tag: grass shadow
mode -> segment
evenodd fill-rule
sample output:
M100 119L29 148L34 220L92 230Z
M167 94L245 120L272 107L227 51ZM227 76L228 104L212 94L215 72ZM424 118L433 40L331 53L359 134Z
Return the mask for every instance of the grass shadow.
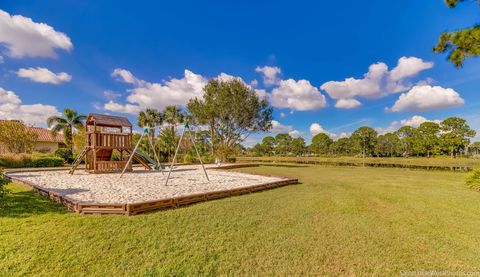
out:
M27 191L23 190L21 191L13 191L9 193L2 199L0 199L0 217L22 218L27 217L49 213L53 213L64 214L68 212L65 206L59 204L52 201L46 197L41 196L29 190Z

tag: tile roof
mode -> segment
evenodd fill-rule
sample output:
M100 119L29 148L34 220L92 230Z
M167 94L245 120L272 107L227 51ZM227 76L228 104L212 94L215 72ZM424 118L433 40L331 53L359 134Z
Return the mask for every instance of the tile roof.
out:
M33 127L28 127L28 129L29 129L36 133L37 135L38 136L36 141L49 142L56 142L63 143L64 141L64 139L63 134L57 133L56 136L52 136L51 131L45 128Z

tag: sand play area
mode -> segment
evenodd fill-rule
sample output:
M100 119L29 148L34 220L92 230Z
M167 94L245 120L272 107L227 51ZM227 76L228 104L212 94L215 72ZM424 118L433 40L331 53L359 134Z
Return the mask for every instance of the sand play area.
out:
M82 170L78 170L72 175L68 174L68 170L54 171L42 171L10 173L10 177L33 185L44 190L52 192L77 202L86 203L134 203L186 196L190 195L234 189L282 181L285 178L264 176L228 171L222 170L206 169L211 181L207 180L200 166L180 166L174 168L167 187L165 183L168 172L136 170L126 174L121 178L119 173L105 174L93 174L87 173Z

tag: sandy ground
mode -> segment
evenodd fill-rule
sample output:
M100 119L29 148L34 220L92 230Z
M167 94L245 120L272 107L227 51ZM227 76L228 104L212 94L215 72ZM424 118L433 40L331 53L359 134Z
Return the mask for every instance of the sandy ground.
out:
M119 174L90 174L78 169L74 175L70 175L67 170L11 173L8 175L34 184L40 187L57 193L80 202L103 203L133 203L188 195L243 187L273 182L281 180L283 178L262 176L228 171L206 169L211 182L208 182L200 166L180 166L173 169L168 186L164 186L168 172L150 171L136 170L130 173L125 173L121 179Z

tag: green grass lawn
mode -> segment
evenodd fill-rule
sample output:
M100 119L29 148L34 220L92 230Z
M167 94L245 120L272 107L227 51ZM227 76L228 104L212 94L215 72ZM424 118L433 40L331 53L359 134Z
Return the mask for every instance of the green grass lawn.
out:
M398 276L401 270L480 270L480 193L470 190L463 185L465 177L464 173L377 168L331 167L264 167L241 169L246 172L298 177L302 183L258 193L197 204L179 209L156 212L131 217L121 216L82 216L67 212L63 207L37 196L17 185L10 185L11 192L0 212L0 276L24 275L65 276L93 275L97 276L216 275L355 275Z
M453 159L449 157L433 157L429 158L423 157L411 157L407 158L401 157L365 157L367 158L345 156L337 157L292 157L267 156L263 157L237 157L237 162L305 162L305 161L325 163L366 163L389 164L420 166L443 166L458 167L456 166L465 167L480 167L480 159L476 158L459 158Z

